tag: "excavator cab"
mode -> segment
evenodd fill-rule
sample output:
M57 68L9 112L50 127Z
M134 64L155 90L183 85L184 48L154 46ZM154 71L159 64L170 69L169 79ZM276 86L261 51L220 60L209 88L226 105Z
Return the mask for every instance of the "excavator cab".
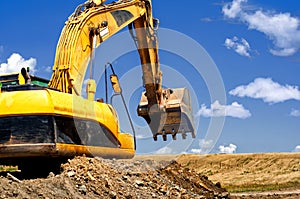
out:
M163 89L163 98L162 103L159 108L159 111L148 107L148 100L144 91L137 109L138 115L142 117L146 120L149 125L153 135L153 138L156 142L158 135L161 135L164 141L167 141L167 136L168 134L172 135L172 139L176 141L177 134L181 134L182 138L186 140L187 133L191 133L193 139L196 137L193 121L193 117L191 107L191 101L189 91L187 88L178 88L174 89Z
M0 77L0 87L2 87L2 90L11 90L15 88L13 87L17 87L21 88L22 86L19 85L24 85L25 88L27 86L24 84L31 84L35 86L49 87L48 86L48 84L49 80L36 76L29 74L29 68L25 69L26 68L22 68L20 72L18 72L7 74L1 74Z

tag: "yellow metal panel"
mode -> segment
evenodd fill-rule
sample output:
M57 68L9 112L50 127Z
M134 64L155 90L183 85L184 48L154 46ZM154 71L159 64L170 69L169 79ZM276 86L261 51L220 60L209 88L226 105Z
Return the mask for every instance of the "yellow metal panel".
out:
M93 101L90 101L79 96L63 93L55 91L49 90L49 94L50 94L54 109L54 114L86 119L94 120L100 123L108 129L118 138L119 127L118 120L116 119L111 107L107 104Z
M124 149L134 149L134 143L133 138L131 134L124 133L120 133L122 134L119 134L118 140L119 140L121 144L121 148Z
M85 155L91 157L97 156L105 158L119 158L128 159L134 157L134 149L126 149L114 148L102 147L88 146L69 144L65 144L59 143L55 144L51 143L46 143L44 144L20 144L1 146L0 144L0 158L16 158L39 157L49 157L47 158L56 157L61 157L59 158L67 157L65 158L81 155Z
M46 114L53 113L53 106L50 99L48 94L47 91L41 90L37 91L28 91L8 92L4 92L0 94L0 98L1 116L23 115L35 113L36 114Z
M71 117L91 120L96 121L100 123L108 129L118 139L121 144L121 148L126 148L133 149L133 140L131 135L125 134L120 134L120 130L117 116L114 109L110 105L103 103L88 100L81 97L56 91L46 89L46 90L31 91L27 91L5 92L0 94L0 101L1 113L0 117L4 116L23 115L58 115L66 117Z
M97 156L105 158L121 158L126 159L133 158L134 156L134 152L136 152L132 149L128 149L112 148L105 147L85 146L81 145L65 144L57 143L59 144L56 144L57 153L61 155L62 156L70 156L81 155L85 154L87 156Z

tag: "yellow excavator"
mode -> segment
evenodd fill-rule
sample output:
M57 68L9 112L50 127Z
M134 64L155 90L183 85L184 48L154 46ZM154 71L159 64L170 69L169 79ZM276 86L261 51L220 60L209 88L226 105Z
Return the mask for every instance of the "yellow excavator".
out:
M132 158L135 153L135 135L121 132L117 114L113 106L102 100L95 99L96 85L92 75L92 62L94 51L100 44L127 26L137 46L140 58L145 91L142 96L137 109L138 115L144 118L148 123L152 132L155 141L160 134L166 140L169 133L175 140L177 134L181 134L184 139L189 132L195 138L195 132L192 118L189 92L186 88L168 89L162 88L162 77L158 55L157 27L158 21L152 17L152 7L151 0L120 0L116 2L106 4L104 0L89 0L76 8L75 12L67 20L61 34L57 47L52 76L49 82L43 79L30 75L29 71L23 68L20 73L0 75L0 166L1 162L39 157L52 158L64 158L78 155L99 156L106 158ZM117 76L113 73L110 78L114 92L122 92ZM83 83L88 67L90 67L90 77L87 82L86 93L86 98L81 96Z

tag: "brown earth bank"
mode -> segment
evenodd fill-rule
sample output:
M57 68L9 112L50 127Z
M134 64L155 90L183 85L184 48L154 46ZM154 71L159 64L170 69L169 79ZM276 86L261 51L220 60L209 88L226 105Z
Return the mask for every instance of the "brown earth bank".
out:
M20 180L16 178L14 173L0 177L0 198L72 198L146 198L188 198L228 198L229 194L226 190L208 180L206 176L199 174L188 168L184 168L174 160L170 161L162 161L147 159L139 160L138 158L133 160L107 160L99 158L76 157L61 166L62 171L58 174L51 173L45 178Z
M183 155L177 158L177 162L186 168L192 169L199 173L207 176L214 182L219 182L227 189L231 192L265 191L274 190L280 190L289 188L296 189L300 189L300 153L270 153L268 154L222 154L214 155L216 154L208 155Z
M233 193L230 198L235 199L254 199L252 198L259 199L299 199L300 197L300 189L296 190L295 189L291 189L289 190L270 191L259 192L241 193Z
M267 154L221 154L199 155L183 155L177 158L177 160L183 167L192 169L199 173L208 176L208 178L214 182L218 182L230 192L231 198L239 198L244 199L255 198L259 198L263 199L268 198L281 198L296 199L300 198L300 153L269 153Z

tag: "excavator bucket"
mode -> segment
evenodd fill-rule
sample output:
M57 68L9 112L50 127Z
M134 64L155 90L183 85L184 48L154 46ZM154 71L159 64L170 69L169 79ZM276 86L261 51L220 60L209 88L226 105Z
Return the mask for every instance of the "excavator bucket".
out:
M196 137L194 128L193 117L191 107L191 102L188 88L177 88L175 89L163 89L163 93L169 93L163 102L163 107L160 108L160 110L151 110L148 106L148 101L144 91L142 95L137 111L139 116L143 117L147 122L151 129L153 136L153 138L156 142L158 135L162 135L164 141L166 141L168 134L172 135L173 140L177 140L176 139L177 134L181 134L182 138L186 140L187 133L191 133L193 139Z

